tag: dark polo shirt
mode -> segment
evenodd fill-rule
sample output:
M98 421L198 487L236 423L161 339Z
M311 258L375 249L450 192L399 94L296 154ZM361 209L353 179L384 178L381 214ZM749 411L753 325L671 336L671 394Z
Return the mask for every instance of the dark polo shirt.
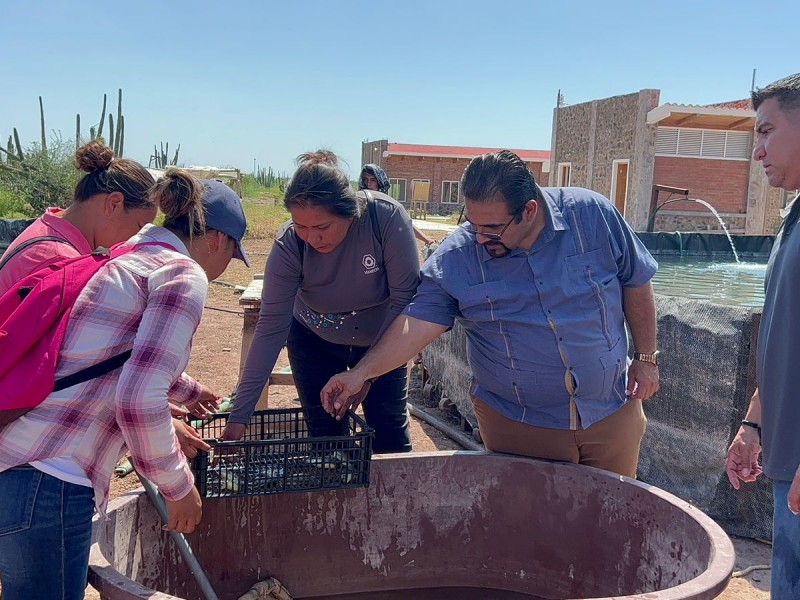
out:
M762 426L763 470L770 478L785 481L792 480L800 462L800 349L800 224L795 224L800 213L800 201L796 200L776 240L770 257L765 280L766 298L759 332L757 362L758 387L762 405Z

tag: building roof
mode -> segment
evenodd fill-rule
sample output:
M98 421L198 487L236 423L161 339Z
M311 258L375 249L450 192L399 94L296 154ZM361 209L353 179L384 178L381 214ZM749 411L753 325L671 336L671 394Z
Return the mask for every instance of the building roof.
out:
M471 159L484 154L495 152L505 148L496 148L453 146L414 144L388 143L388 149L384 152L384 156L397 155ZM536 162L549 164L550 156L550 151L514 149L508 148L526 162Z
M753 129L755 121L755 112L751 107L743 108L731 106L741 101L708 106L675 104L663 104L649 111L647 115L647 124L652 125L697 128L718 128L730 130L748 131Z
M742 109L745 110L753 110L752 100L748 98L744 99L710 104L706 106L713 108Z

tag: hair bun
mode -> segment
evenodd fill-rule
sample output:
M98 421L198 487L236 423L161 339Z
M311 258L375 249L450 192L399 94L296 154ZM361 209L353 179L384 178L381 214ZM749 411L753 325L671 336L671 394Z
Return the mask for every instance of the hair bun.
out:
M335 168L339 168L339 162L337 156L332 151L324 149L302 154L297 157L296 161L299 166L318 164L327 165Z
M98 170L104 170L109 168L115 156L114 151L105 145L102 141L95 139L80 147L75 154L75 166L80 170L86 172L92 172Z

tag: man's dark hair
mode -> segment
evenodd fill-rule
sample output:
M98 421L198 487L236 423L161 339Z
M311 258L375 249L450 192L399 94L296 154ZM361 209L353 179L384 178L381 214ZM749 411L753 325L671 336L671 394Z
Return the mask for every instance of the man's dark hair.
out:
M520 218L525 205L531 200L538 200L538 189L533 176L525 163L519 156L507 149L474 158L464 172L461 183L462 192L466 199L473 202L486 203L494 201L498 194L504 198L510 214Z
M754 109L757 110L764 101L771 98L777 99L779 106L782 110L795 110L800 109L800 72L781 79L755 91L751 92L751 96Z

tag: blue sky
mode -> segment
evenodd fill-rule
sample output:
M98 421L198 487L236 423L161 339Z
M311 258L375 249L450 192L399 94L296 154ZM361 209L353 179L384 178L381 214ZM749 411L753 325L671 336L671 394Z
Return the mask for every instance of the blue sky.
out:
M347 0L191 2L180 1L86 2L3 0L0 4L0 138L4 145L13 127L18 127L24 145L39 139L38 95L43 96L48 129L60 130L65 138L74 137L75 114L80 112L84 134L99 118L104 92L115 107L117 88L124 90L123 112L126 119L125 155L146 164L155 142L181 143L181 160L184 164L234 166L251 172L253 163L291 172L296 154L320 147L330 148L347 162L352 176L359 170L361 140L387 138L392 142L549 149L553 108L559 88L569 104L650 88L661 89L661 102L702 104L747 97L754 67L758 86L800 70L800 46L797 35L800 7L798 0L704 2L464 0Z

